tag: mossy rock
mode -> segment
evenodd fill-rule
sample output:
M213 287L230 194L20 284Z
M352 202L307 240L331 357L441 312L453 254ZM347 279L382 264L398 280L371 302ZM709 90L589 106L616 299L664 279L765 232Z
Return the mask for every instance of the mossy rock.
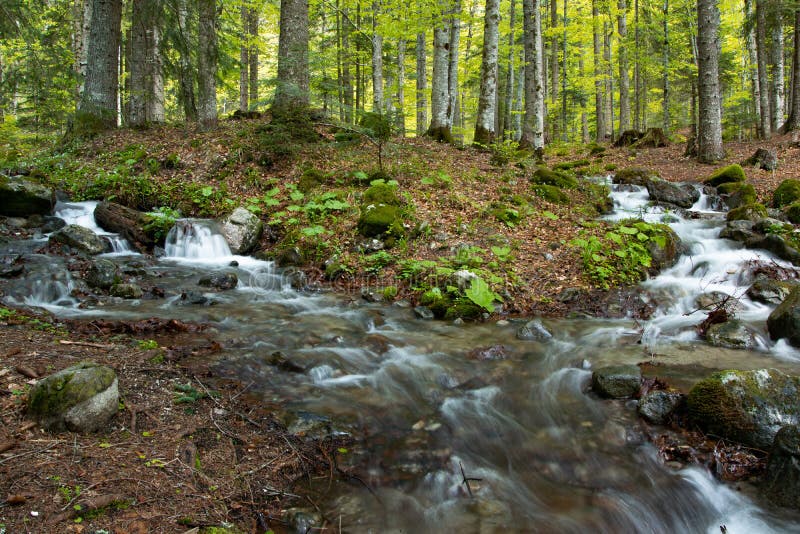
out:
M674 265L680 255L684 251L684 246L680 238L667 224L650 224L651 230L644 232L650 239L644 244L651 257L651 272L656 272L667 267Z
M79 432L93 432L104 426L117 411L119 398L117 375L111 368L91 362L82 362L40 380L31 391L28 404L28 415L38 422L44 430L57 431L69 430Z
M362 199L362 204L366 206L371 205L377 205L382 204L390 206L403 206L403 200L398 196L396 187L385 183L378 183L368 188L364 193Z
M763 369L751 371L728 370L715 373L694 385L688 396L687 403L691 421L705 431L752 447L763 449L769 448L775 435L782 426L800 417L800 404L797 400L800 393L800 377L787 375L775 369Z
M660 177L657 171L641 167L632 167L618 170L612 180L614 184L619 184L645 186L648 181Z
M396 237L401 237L404 233L399 207L392 205L387 205L382 204L370 204L365 206L362 210L357 226L359 234L365 237L379 237L387 234L391 234Z
M800 347L800 285L792 288L782 301L770 314L767 320L767 328L772 340L786 339L793 346Z
M44 215L50 213L53 205L53 191L39 184L20 178L10 178L0 175L0 215L16 217L22 217L37 214Z
M420 297L419 301L420 305L424 306L431 310L436 318L440 319L444 318L448 310L452 304L451 300L437 288L434 288L423 293Z
M717 186L725 183L736 182L746 182L746 176L744 171L741 166L737 164L733 164L719 169L713 173L703 181L704 184L716 187Z
M763 204L757 203L753 203L740 206L729 211L726 217L727 221L746 220L755 222L768 216L767 208Z
M494 207L489 210L489 214L501 222L502 222L511 227L516 226L522 220L522 216L518 210L501 205Z
M589 146L589 155L593 156L597 156L602 154L606 152L606 147L598 144L596 143L591 143Z
M560 204L567 203L570 199L568 195L558 187L545 184L537 184L532 187L532 191L539 197L549 202Z
M480 318L484 312L484 309L466 298L459 298L447 309L444 318L452 320L460 318L463 319L472 320Z
M570 170L590 165L590 162L586 159L581 159L579 160L563 162L557 164L553 166L553 171L566 170Z
M772 207L779 208L800 201L800 180L794 179L786 179L777 187L773 194L772 203Z
M548 185L563 188L571 189L577 187L577 180L573 177L563 172L554 171L540 166L534 173L531 179L532 183L537 184Z
M323 171L313 168L307 169L302 173L297 186L298 190L304 193L308 193L313 190L326 183L328 176Z
M800 201L798 202L794 202L788 206L784 207L783 211L789 221L793 224L800 224Z
M754 185L742 182L728 182L717 187L718 194L727 195L724 199L727 206L732 209L749 204L753 204L757 202L757 196Z

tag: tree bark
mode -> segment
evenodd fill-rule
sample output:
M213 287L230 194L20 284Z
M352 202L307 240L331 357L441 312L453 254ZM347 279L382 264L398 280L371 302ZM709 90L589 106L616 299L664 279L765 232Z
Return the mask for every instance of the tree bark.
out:
M719 82L719 39L718 34L720 22L720 14L715 0L697 0L698 32L698 80L699 114L697 144L698 154L698 161L706 163L713 163L725 157L722 142L720 83Z
M508 37L508 62L505 95L505 107L504 119L501 125L500 132L505 139L506 132L513 131L513 105L515 85L515 66L516 52L515 39L516 17L516 0L510 0L509 36Z
M378 17L380 9L380 4L378 0L373 0L372 7L372 27L373 31L372 40L372 71L373 93L373 112L381 114L384 110L383 68L383 37L378 31Z
M533 149L537 159L542 160L544 149L544 113L543 60L540 0L523 0L525 58L526 62L525 75L525 115L520 146Z
M593 43L593 53L594 75L595 95L596 139L598 143L605 139L605 132L606 128L605 123L604 100L604 84L602 75L600 29L598 0L592 0Z
M451 31L445 16L442 21L436 24L433 31L434 35L433 70L431 82L431 123L426 134L439 141L452 142L451 124L449 120L448 108L450 103L449 94L450 42Z
M641 84L640 65L641 61L640 50L640 37L639 14L639 0L634 0L634 110L633 127L638 131L642 131L641 94Z
M129 81L128 124L133 127L141 127L145 125L164 121L164 92L160 48L160 33L161 3L154 0L133 0L132 4L130 56L129 65Z
M309 68L308 57L309 39L308 0L281 0L277 83L273 106L273 114L282 115L293 114L307 109L309 105Z
M618 18L619 48L619 74L620 80L619 85L620 99L619 97L620 115L620 132L631 129L630 104L630 82L628 70L627 33L627 0L618 0L618 7L619 11Z
M198 116L201 127L205 129L213 128L217 123L218 118L217 113L216 79L218 55L217 42L217 11L216 0L198 0Z
M178 24L180 36L178 40L180 101L183 108L185 119L188 121L196 121L198 117L198 113L194 90L195 82L195 71L192 66L191 55L190 51L192 39L192 30L189 23L187 0L178 0Z
M405 69L406 47L406 38L401 38L398 40L397 59L398 64L397 69L397 90L396 94L397 106L395 121L395 127L397 132L401 137L405 137L405 90L406 73Z
M342 81L341 79L343 93L344 115L344 121L348 124L353 124L354 96L354 91L351 67L350 40L350 35L352 31L352 24L348 16L342 16L342 56L341 60L342 64ZM347 15L347 10L343 13Z
M497 94L497 84L499 45L500 0L486 0L484 28L484 41L481 70L480 89L474 140L476 144L488 145L493 141L496 135L495 126Z
M82 118L94 124L89 127L93 130L116 127L118 110L118 92L119 52L121 35L122 0L93 0L91 26L89 37L85 87L79 112ZM78 127L88 126L87 122Z
M559 92L559 41L558 34L556 30L558 26L558 4L557 0L550 0L550 29L552 36L550 46L551 47L550 54L551 87L549 95L550 101L554 104L558 102ZM562 0L566 6L568 0Z
M756 35L757 67L759 82L760 93L759 97L760 105L760 112L759 122L762 140L771 138L771 129L772 123L770 115L769 94L768 89L769 85L768 78L767 62L766 11L765 0L756 0Z
M249 65L249 107L254 108L258 103L259 62L258 43L259 19L258 11L254 8L248 9L248 21L249 47L248 53Z
M76 0L73 9L74 22L73 37L73 49L74 65L73 69L79 84L76 85L75 97L76 106L79 106L83 94L86 72L89 36L91 29L91 21L93 0Z
M772 121L771 130L776 133L781 126L784 120L785 108L785 91L784 86L785 82L784 69L784 43L783 26L780 13L775 13L774 19L771 29L772 44L771 49L771 60L772 72L770 97L771 95L771 117Z
M241 7L241 34L239 71L239 110L243 113L248 112L249 102L249 45L248 41L249 37L249 27L248 8L244 3Z
M669 62L669 54L670 50L669 43L669 0L664 0L663 9L663 26L664 50L662 67L663 85L663 101L662 105L663 113L663 131L668 134L671 122L670 115L670 95Z
M416 42L416 128L417 137L425 134L427 122L427 56L426 33L424 30L417 33Z
M462 7L461 0L455 0L451 13L450 24L448 79L448 106L447 113L448 119L448 124L451 129L456 120L459 106L459 82L458 69L461 26L461 13Z
M800 8L795 11L795 17L793 35L793 42L794 46L792 67L791 104L789 116L782 128L782 133L794 130L800 129Z

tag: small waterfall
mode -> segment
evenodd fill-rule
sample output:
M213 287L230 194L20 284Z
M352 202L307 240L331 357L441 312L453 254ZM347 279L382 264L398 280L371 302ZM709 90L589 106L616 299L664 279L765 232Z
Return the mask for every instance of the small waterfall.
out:
M113 254L135 254L126 240L117 234L108 232L101 228L97 223L94 217L94 212L98 204L97 200L82 202L58 203L55 208L54 215L62 219L68 224L75 224L89 229L110 242Z
M232 253L225 239L213 226L212 221L191 219L184 219L177 222L167 235L165 247L167 257L197 260L215 261L231 257Z
M30 290L30 294L23 299L26 305L45 308L58 307L63 307L68 308L75 307L79 302L70 294L73 289L73 282L69 272L65 271L62 273L53 275L49 278L35 280Z

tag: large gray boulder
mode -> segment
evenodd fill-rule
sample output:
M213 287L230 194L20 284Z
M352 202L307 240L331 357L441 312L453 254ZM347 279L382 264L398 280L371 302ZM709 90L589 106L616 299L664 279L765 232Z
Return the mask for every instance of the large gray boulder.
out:
M769 316L767 320L767 326L770 336L774 340L785 339L791 344L795 346L800 346L800 287L795 287L791 291L785 298L781 304L776 307Z
M239 207L234 210L231 214L220 223L222 234L226 240L231 250L235 254L245 254L253 249L258 244L264 229L263 222L255 215L245 208Z
M641 383L641 370L635 365L619 365L605 367L595 370L592 374L592 388L598 395L608 398L627 398L635 396L639 392Z
M53 192L45 186L26 180L21 177L8 177L0 175L0 215L15 217L24 217L36 214L45 215L51 212L53 205Z
M82 362L40 380L31 390L28 406L28 415L39 423L43 429L56 432L66 430L77 432L93 432L105 426L118 410L119 394L117 376L113 369L90 362Z
M645 184L651 199L655 201L671 204L685 208L690 208L700 197L700 192L692 186L688 184L683 184L679 185L660 179L650 178Z
M800 377L787 375L775 369L762 369L751 371L728 370L715 373L695 385L688 395L687 404L691 420L706 432L756 448L765 449L769 447L779 429L787 424L797 424L800 416Z
M110 247L109 243L89 229L75 224L70 224L51 234L49 238L49 243L56 243L66 245L74 249L94 255L103 253L109 251Z
M800 509L800 428L795 425L789 425L780 429L776 435L771 449L766 471L761 489L763 494L772 502L778 505Z

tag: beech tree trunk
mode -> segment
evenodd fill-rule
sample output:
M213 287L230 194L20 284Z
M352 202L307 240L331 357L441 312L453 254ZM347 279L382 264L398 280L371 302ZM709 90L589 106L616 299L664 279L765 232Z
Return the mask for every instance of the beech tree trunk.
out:
M698 82L699 112L697 141L698 161L706 163L713 163L725 157L722 142L721 107L719 76L719 39L718 34L720 22L720 14L715 0L697 0L698 32Z
M602 74L601 57L601 43L598 0L592 0L593 43L593 53L594 75L595 95L596 139L598 143L605 139L605 132L606 128L605 123L604 100L604 83Z
M670 102L669 63L669 0L664 0L663 9L663 23L664 51L662 68L663 70L663 101L662 105L663 111L663 129L665 133L669 133L671 123L669 106Z
M395 125L397 132L401 137L405 137L405 92L404 92L406 76L405 66L406 48L406 39L401 38L398 40L397 59L398 64L397 69L397 90L396 94L397 106Z
M513 119L513 105L515 86L515 68L516 50L514 37L516 25L516 0L510 0L510 9L508 45L508 61L505 95L505 111L499 134L500 132L505 139L506 132L510 132L514 129L512 125Z
M164 121L164 91L160 51L160 31L159 22L161 13L160 2L152 0L133 0L132 5L131 38L129 70L130 75L129 84L130 90L128 108L128 124L133 127L141 127L145 125Z
M93 0L91 24L87 55L86 79L79 112L82 120L87 121L84 125L88 127L88 120L93 123L91 129L115 128L117 124L118 106L119 52L121 37L122 0Z
M558 102L559 92L559 49L558 34L555 29L558 27L558 4L557 0L550 0L550 30L552 34L550 45L550 56L551 88L549 94L550 100L554 105ZM561 0L566 4L569 0Z
M448 106L447 110L449 127L451 128L455 122L459 107L458 65L459 61L459 51L461 27L461 13L462 7L461 0L455 0L451 13L449 47L448 84Z
M750 25L746 35L747 48L749 61L748 69L751 82L752 99L756 120L760 121L761 114L760 107L760 93L759 80L757 68L757 58L755 32L753 25ZM754 14L753 9L753 0L745 0L745 15L748 19L752 18ZM760 125L756 128L760 131Z
M450 103L449 94L450 44L451 32L446 20L442 20L435 26L433 31L434 35L433 68L431 83L431 123L427 134L439 141L452 142L451 122L449 120L448 108Z
M218 54L216 29L217 25L216 0L198 0L198 117L202 128L207 129L216 126L218 118L217 113L216 80Z
M783 124L785 110L785 91L784 86L785 82L784 69L784 45L783 26L780 15L776 13L771 30L771 60L772 72L770 97L771 95L771 130L776 133Z
M477 144L488 145L493 141L496 135L495 126L497 94L497 84L499 45L500 0L486 0L484 28L484 40L482 60L480 89L474 140Z
M627 0L618 0L618 7L619 11L618 18L619 48L619 74L620 80L619 85L620 131L631 130L630 82L628 70L627 33Z
M273 105L273 113L280 115L292 114L307 109L309 105L309 68L308 57L309 39L308 0L281 0L279 32L277 85Z
M380 7L380 3L376 0L372 4L372 27L373 31L372 40L372 71L373 93L373 112L381 114L384 109L383 70L383 37L378 31L378 18Z
M239 110L244 113L248 111L249 103L249 53L250 49L248 41L249 37L249 25L248 8L244 5L241 6L241 35L239 70Z
M523 0L525 58L526 62L525 75L525 117L523 122L522 137L520 141L520 146L533 149L537 159L542 160L544 149L544 113L543 60L540 0Z
M792 66L791 103L789 116L782 128L783 133L790 131L800 129L800 9L796 9L795 14L793 37L794 50Z
M416 128L417 137L425 134L426 126L428 122L427 115L427 56L426 33L424 30L417 33L416 42Z
M350 36L352 29L352 24L346 10L342 19L342 81L341 79L343 93L344 113L344 119L347 124L353 124L354 96L354 91L351 67Z
M249 107L255 107L258 102L258 85L259 77L258 73L259 65L258 42L259 18L258 13L255 8L248 9L248 20L249 46L248 52L249 66Z
M757 67L760 92L759 96L760 106L760 112L759 122L762 140L771 138L771 129L772 123L770 115L769 94L768 90L769 84L768 78L767 61L766 12L765 0L756 0L756 35Z

